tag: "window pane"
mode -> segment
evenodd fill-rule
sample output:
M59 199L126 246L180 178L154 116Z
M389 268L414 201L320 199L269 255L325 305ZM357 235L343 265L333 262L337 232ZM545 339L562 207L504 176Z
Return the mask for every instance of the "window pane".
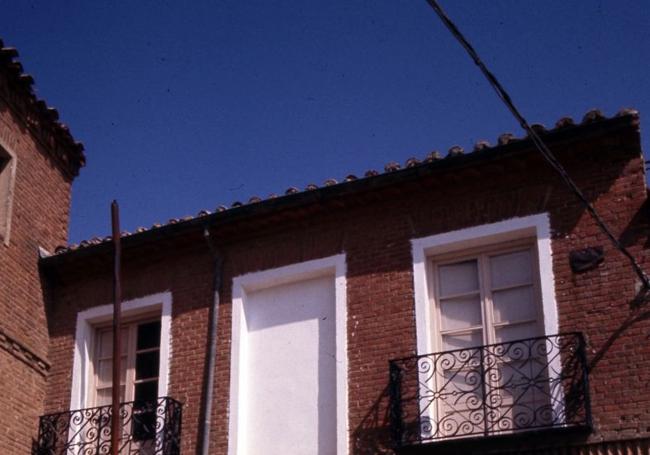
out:
M112 331L103 331L100 335L99 340L100 344L100 348L99 353L100 357L112 357Z
M545 359L531 357L522 361L513 361L505 363L499 365L499 393L502 403L501 416L507 419L514 420L514 423L526 427L550 424L553 414L539 411L550 404L550 398L549 381L545 365Z
M439 292L441 297L462 293L477 291L479 287L477 261L471 260L452 264L444 265L438 267L439 279Z
M537 318L535 302L533 296L533 289L531 285L523 287L513 288L501 291L494 291L492 296L494 317L495 322L511 322L527 320L534 320Z
M100 357L112 357L113 348L112 346L113 338L112 334L112 330L107 330L100 332L99 341L100 345L99 352ZM121 332L122 334L121 343L121 347L120 345L122 355L126 355L128 350L128 328L123 328Z
M441 350L445 351L464 348L480 346L483 344L482 334L482 330L477 330L468 334L458 335L443 335L442 338L443 345Z
M518 324L501 327L496 329L496 342L508 342L516 340L532 338L538 336L539 336L539 330L536 323L528 323L524 324Z
M98 387L106 386L112 384L112 359L104 360L100 361L97 369Z
M526 250L517 252L498 255L490 257L490 268L492 288L497 288L521 284L527 284L532 282L531 257L531 250Z
M136 380L157 377L159 370L159 351L150 351L152 352L138 353L136 356Z
M97 385L98 387L109 386L112 384L112 359L100 360L96 371L98 383ZM122 356L120 365L121 375L120 381L123 385L126 381L126 374L127 360L126 356Z
M155 347L159 347L160 343L160 321L157 321L139 325L137 331L137 348L138 350L151 348Z
M111 388L107 388L103 389L97 389L96 405L99 406L103 406L111 404L112 398L112 392Z
M441 299L440 306L443 330L449 330L466 328L482 324L480 296L474 296L446 299Z
M155 408L150 408L147 406L143 408L134 408L134 414L132 420L132 426L131 435L134 441L139 441L139 446L142 450L140 453L148 454L153 453L153 447L149 446L147 451L147 443L144 441L150 441L155 438L156 430L156 413Z
M135 384L135 403L133 409L133 419L132 434L135 441L142 441L155 438L156 426L157 392L158 384L158 380L144 383Z
M478 399L482 396L482 385L483 381L480 368L475 367L480 360L478 352L470 361L474 367L452 370L445 370L441 376L441 382L437 389L441 393L440 400L449 404L456 410L465 410L479 407Z
M483 380L480 375L480 369L469 369L445 371L438 389L441 397L436 400L438 407L438 429L442 436L460 436L464 434L481 431L484 423L484 411L482 405L482 386Z
M112 388L108 387L108 388L97 389L96 406L104 406L112 404ZM124 402L124 394L125 386L122 385L120 388L120 402Z
M157 400L158 384L158 380L153 380L155 381L151 381L135 384L135 401L147 401L149 402Z

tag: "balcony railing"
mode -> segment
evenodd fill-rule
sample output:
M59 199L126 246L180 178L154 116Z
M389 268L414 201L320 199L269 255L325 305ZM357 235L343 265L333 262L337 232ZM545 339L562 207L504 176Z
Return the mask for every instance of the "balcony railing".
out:
M391 424L396 447L464 438L514 434L525 431L551 429L590 428L591 422L584 339L580 333L541 337L399 359L390 362L390 402Z
M179 455L180 448L182 405L172 398L165 397L152 401L139 401L120 404L120 424L119 453L125 455ZM111 405L45 415L40 418L39 432L35 455L74 455L109 454L111 446L111 424L112 416Z

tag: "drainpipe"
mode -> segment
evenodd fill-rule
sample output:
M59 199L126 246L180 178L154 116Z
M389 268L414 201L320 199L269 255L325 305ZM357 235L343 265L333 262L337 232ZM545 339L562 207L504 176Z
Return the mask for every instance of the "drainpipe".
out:
M222 258L217 249L210 234L209 227L205 226L203 234L211 254L213 261L213 300L209 316L208 347L205 368L203 397L201 409L201 420L202 424L200 428L198 445L196 455L209 455L209 450L210 432L214 382L214 376L217 348L217 331L222 269Z

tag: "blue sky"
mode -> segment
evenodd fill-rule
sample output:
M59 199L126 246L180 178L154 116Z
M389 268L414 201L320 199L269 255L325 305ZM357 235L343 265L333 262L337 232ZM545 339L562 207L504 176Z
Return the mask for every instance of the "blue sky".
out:
M493 143L501 132L520 130L478 71L423 0L296 1L90 2L77 0L64 2L36 1L7 2L2 9L0 33L6 44L18 48L25 70L35 77L38 94L60 110L61 118L85 145L88 164L74 184L70 241L74 242L110 232L109 205L113 197L120 201L123 228L129 230L238 201L307 185L383 167L386 162L424 156L433 149L443 152L456 143L468 149L478 140L486 139ZM503 83L529 121L551 125L564 114L580 119L589 108L598 107L610 116L623 106L641 110L643 135L650 111L650 5L644 1L441 1L443 5ZM644 151L649 149L650 134L643 137Z

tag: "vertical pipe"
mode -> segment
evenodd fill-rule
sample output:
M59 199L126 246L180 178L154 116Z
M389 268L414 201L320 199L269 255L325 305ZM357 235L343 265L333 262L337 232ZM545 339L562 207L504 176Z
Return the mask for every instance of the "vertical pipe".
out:
M204 237L213 259L213 281L212 285L213 297L210 313L208 333L208 346L206 357L203 396L201 411L201 426L199 429L199 437L197 451L197 455L209 455L209 450L210 432L214 382L214 373L217 351L217 338L218 316L219 309L222 267L222 259L210 235L209 229L206 225L204 229Z
M112 392L111 423L111 455L118 455L119 449L120 423L120 400L121 344L121 251L120 236L119 207L117 201L113 200L111 206L112 235L114 250L113 291L113 347L112 370Z

